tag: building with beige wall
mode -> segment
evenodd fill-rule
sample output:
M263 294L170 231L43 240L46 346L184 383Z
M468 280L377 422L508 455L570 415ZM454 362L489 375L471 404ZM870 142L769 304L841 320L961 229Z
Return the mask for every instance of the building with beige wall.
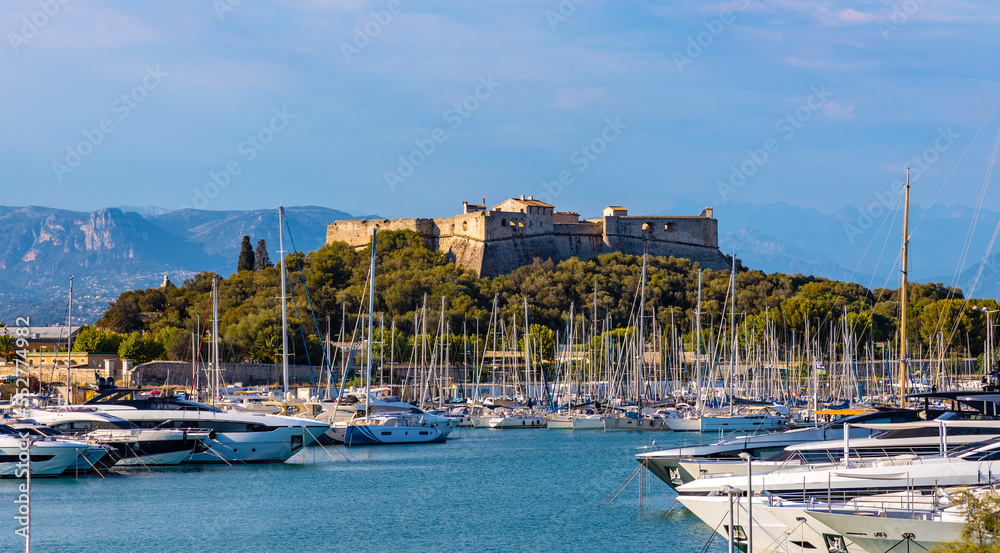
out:
M508 199L491 207L463 202L463 212L450 218L425 218L334 221L328 226L326 243L341 241L361 249L370 243L372 230L412 230L422 234L431 247L445 253L449 260L482 276L494 277L531 263L536 258L558 261L571 258L589 259L605 253L620 252L639 256L645 251L652 255L692 259L703 268L728 269L730 265L718 248L718 227L711 208L706 208L698 216L630 216L623 206L611 206L605 209L601 218L581 220L578 213L555 211L554 206L527 196Z

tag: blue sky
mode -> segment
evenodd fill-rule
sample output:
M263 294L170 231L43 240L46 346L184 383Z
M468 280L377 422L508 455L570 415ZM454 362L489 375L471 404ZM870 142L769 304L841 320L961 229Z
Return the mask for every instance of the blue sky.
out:
M6 205L37 205L82 210L118 205L239 209L311 204L390 216L448 216L458 211L462 200L495 202L521 193L552 200L558 208L592 215L608 204L622 204L637 212L658 213L681 201L715 206L729 201L764 203L780 201L829 213L845 205L864 208L894 192L909 163L917 176L913 199L921 205L977 204L997 135L998 65L996 34L1000 12L989 2L743 0L725 3L574 0L479 2L412 0L200 0L165 2L21 0L0 4L1 49L0 172ZM1000 200L986 193L983 205L1000 210Z

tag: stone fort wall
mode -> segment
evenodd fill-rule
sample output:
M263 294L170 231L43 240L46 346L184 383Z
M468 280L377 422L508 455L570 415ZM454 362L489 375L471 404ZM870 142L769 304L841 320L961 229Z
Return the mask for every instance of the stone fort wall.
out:
M421 233L432 247L446 254L449 260L482 276L494 277L531 263L536 258L558 261L574 257L589 259L605 253L619 252L641 256L644 249L651 255L689 258L704 268L729 269L729 264L718 248L717 222L709 207L698 216L629 216L624 208L608 207L600 219L580 220L578 214L555 212L552 206L527 197L509 199L488 210L483 206L465 205L465 212L450 218L425 218L336 221L328 226L327 243L342 241L361 249L370 243L373 227L382 230L413 230Z

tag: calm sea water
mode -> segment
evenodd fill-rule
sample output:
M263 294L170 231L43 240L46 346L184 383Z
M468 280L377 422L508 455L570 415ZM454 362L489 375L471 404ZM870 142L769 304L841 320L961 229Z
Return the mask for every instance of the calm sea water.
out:
M680 506L664 518L676 496L653 477L646 505L641 509L637 479L611 505L597 506L635 471L634 452L652 438L663 444L682 439L668 433L607 433L596 431L457 429L445 444L356 448L310 447L283 465L184 467L118 476L33 481L32 552L198 552L259 551L462 552L700 551L712 531ZM23 540L13 534L17 526L13 519L16 481L0 481L0 513L9 512L0 541L0 551L23 551ZM724 552L726 545L717 539L709 551Z

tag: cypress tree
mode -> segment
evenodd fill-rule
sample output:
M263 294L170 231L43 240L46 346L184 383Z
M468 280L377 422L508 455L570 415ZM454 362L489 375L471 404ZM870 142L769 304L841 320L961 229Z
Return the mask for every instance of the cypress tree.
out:
M242 240L241 251L239 256L237 272L240 272L248 270L254 270L254 253L252 249L250 237L245 235Z
M273 265L270 261L265 240L261 238L258 242L255 252L255 270L261 270L266 268L273 267Z

